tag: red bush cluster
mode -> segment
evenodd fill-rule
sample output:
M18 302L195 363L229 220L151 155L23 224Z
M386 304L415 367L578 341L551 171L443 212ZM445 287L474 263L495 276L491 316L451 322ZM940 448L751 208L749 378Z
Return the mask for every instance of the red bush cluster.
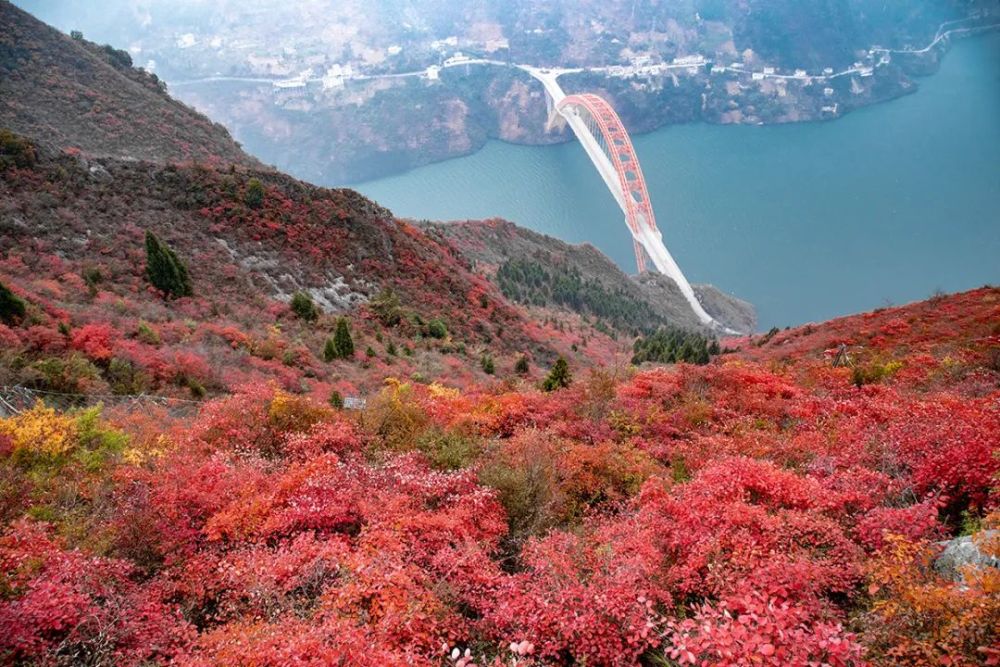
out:
M939 320L914 320L906 309L785 333L703 367L681 365L620 374L579 372L569 388L547 394L517 385L457 388L392 381L360 411L336 410L300 391L315 372L312 355L275 329L148 317L140 300L113 300L114 319L86 319L68 296L70 314L54 302L60 286L28 281L24 292L38 312L32 325L0 328L18 359L74 359L112 380L125 360L154 383L211 382L242 385L234 394L207 402L192 419L108 414L121 433L92 415L69 418L44 410L0 423L0 660L13 663L419 665L675 664L768 665L985 664L995 656L996 581L985 576L958 585L928 567L935 541L996 518L1000 384L992 360L996 290L981 290L938 303ZM824 350L838 340L866 341L850 363L882 368L859 386L850 367L833 367ZM194 299L175 304L194 318L209 318L207 303ZM269 190L263 216L295 211ZM347 378L311 378L317 391L352 386ZM239 355L239 368L220 367L217 355Z

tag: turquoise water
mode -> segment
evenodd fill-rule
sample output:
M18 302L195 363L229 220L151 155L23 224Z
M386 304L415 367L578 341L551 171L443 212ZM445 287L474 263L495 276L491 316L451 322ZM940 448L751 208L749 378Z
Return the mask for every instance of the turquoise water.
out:
M858 111L833 122L761 127L694 125L668 127L634 139L661 229L668 246L691 282L708 282L756 304L762 328L790 325L925 298L937 290L954 291L1000 282L1000 34L957 42L935 75L921 80L918 93ZM444 220L501 217L570 242L592 242L628 272L635 272L631 243L621 214L578 144L525 148L493 141L478 153L358 186L359 190L406 218Z

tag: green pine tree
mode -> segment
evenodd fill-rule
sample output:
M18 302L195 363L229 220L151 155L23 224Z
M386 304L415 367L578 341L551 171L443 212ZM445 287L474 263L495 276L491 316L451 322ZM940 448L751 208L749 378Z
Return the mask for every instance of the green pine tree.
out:
M16 295L6 286L0 283L0 321L11 324L24 318L26 313L26 302Z
M178 297L191 296L193 292L192 284L185 265L169 247L158 239L152 232L147 231L145 241L147 260L146 274L151 284L169 297Z
M265 196L264 188L262 182L256 178L251 178L248 182L247 189L244 198L246 205L253 209L259 209L263 204Z
M530 369L529 362L527 355L522 354L519 358L515 364L514 369L515 372L520 375L527 375Z
M318 319L319 311L312 298L307 292L296 292L290 302L290 306L292 310L299 318L309 322L312 322Z
M338 351L333 337L328 337L326 340L323 351L323 357L326 362L331 362L339 357Z
M482 370L487 374L492 376L495 372L495 364L492 355L487 353L482 356L481 360L481 364Z
M572 380L571 375L567 361L561 355L551 369L548 375L543 382L542 389L547 392L549 392L569 386Z
M350 331L347 318L341 317L337 321L334 337L334 344L339 358L345 359L349 359L353 357L355 352L355 346Z

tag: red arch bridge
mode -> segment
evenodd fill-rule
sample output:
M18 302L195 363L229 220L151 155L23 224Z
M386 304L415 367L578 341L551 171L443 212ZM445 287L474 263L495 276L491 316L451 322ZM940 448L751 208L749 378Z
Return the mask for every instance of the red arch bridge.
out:
M680 268L667 249L658 228L643 173L631 140L618 115L606 100L594 94L565 95L556 80L563 71L520 67L544 84L550 109L550 124L559 117L570 126L624 214L626 223L632 237L639 272L646 271L651 263L656 270L669 277L676 283L695 314L703 324L721 330L727 330L705 311Z

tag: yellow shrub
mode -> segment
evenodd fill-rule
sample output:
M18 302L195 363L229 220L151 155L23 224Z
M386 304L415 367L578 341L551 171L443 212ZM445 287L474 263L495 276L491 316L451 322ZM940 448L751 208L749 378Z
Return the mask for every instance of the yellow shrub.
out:
M40 400L33 408L19 415L0 421L0 433L11 438L15 454L21 452L53 456L57 456L66 452L74 446L76 431L76 424L74 418L56 413L55 409L47 408Z
M311 402L308 398L295 396L280 390L276 390L268 409L268 417L270 425L276 430L282 433L295 433L306 432L315 424L328 418L332 414L330 410Z

